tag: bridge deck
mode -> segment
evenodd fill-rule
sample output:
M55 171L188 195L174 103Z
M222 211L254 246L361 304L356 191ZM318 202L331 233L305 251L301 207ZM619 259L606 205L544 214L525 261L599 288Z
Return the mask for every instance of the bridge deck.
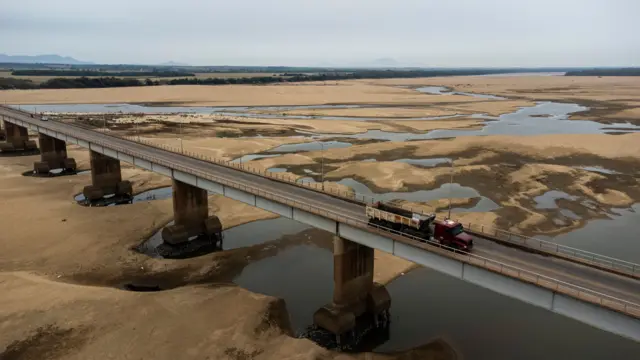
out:
M67 124L49 121L45 122L16 111L0 108L0 114L51 130L99 144L107 143L116 148L126 149L130 153L138 154L142 157L153 158L168 164L212 175L235 183L258 188L276 195L302 203L309 204L317 208L339 214L352 219L367 222L364 205L305 188L277 181L258 175L150 146ZM576 285L632 303L640 304L640 281L559 258L531 253L476 237L474 250L475 254L571 284Z

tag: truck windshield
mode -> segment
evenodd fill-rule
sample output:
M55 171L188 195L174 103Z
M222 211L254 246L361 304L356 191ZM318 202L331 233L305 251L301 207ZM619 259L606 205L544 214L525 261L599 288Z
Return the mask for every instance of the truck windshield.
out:
M450 229L450 233L455 236L463 232L464 232L464 230L461 224L459 224L454 227Z

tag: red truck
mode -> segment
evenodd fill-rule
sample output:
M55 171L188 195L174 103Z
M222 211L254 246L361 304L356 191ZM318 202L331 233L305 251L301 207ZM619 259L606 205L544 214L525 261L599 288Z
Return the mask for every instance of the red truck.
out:
M473 239L469 234L465 233L462 224L453 220L447 219L443 221L435 220L435 214L427 216L420 214L415 214L408 210L379 202L371 206L366 206L366 214L369 220L369 225L388 228L417 237L426 242L430 240L434 240L445 246L462 251L470 251L473 247Z

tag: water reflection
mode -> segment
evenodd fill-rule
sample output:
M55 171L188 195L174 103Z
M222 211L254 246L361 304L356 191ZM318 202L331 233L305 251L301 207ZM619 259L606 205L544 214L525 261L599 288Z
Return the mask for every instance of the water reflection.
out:
M390 341L375 350L381 352L392 352L414 348L433 338L442 337L453 344L464 358L481 360L508 359L536 360L541 359L609 359L635 359L640 351L640 344L594 328L573 320L477 286L425 268L420 268L393 281L387 287L392 297L391 316L392 316Z
M310 142L294 144L288 144L282 145L271 149L267 152L278 152L280 153L287 152L319 151L324 149L339 148L343 148L352 146L352 144L347 142L333 141L313 141L315 142Z
M134 203L146 201L159 200L167 199L172 197L172 186L167 186L169 187L164 187L145 191L133 196L131 203ZM86 197L81 193L74 197L75 201L82 204L86 203ZM104 196L105 199L109 199L115 196L112 194ZM113 206L118 205L117 203L110 203L105 206ZM128 201L125 203L129 203Z
M500 100L505 100L508 98L493 95L476 93L469 93L465 92L453 91L449 88L437 86L429 86L425 87L420 87L415 90L424 93L439 95L459 95L468 96L487 99Z
M275 256L248 265L239 276L234 279L235 283L251 291L281 298L285 300L294 332L300 334L305 331L306 327L313 323L313 313L326 304L331 302L333 293L333 255L331 251L310 245L299 245L281 251Z
M187 258L194 257L221 250L229 250L256 245L270 241L276 240L286 235L296 234L311 227L301 223L284 218L275 218L277 219L260 220L237 226L223 231L223 240L221 248L203 239L199 241L193 241L191 245L176 251L169 246L165 246L162 237L162 228L153 234L148 240L138 246L137 251L152 257L161 258L165 257L172 258ZM175 224L173 220L164 227Z
M561 191L555 190L551 190L541 195L537 196L532 199L536 202L535 209L558 209L557 200L562 199L573 201L577 200L578 198Z
M445 129L429 131L421 134L384 132L379 130L371 130L358 134L345 134L339 135L326 133L300 132L317 137L372 139L398 141L422 140L466 136L505 135L535 135L558 134L600 134L618 132L640 131L640 126L624 124L626 130L612 130L611 128L621 124L601 124L597 122L585 120L575 120L567 121L571 114L587 110L588 108L573 104L568 104L548 102L541 102L534 106L522 108L512 113L500 115L493 121L485 122L482 129Z
M609 169L599 166L578 166L575 168L577 168L588 171L595 172L603 174L611 175L612 174L620 174L619 172Z
M343 178L336 183L349 187L357 194L356 199L361 199L366 202L377 202L375 201L389 202L395 200L402 200L414 202L426 202L436 200L452 198L479 198L478 202L475 206L468 208L452 208L452 212L488 212L496 210L501 207L490 199L481 195L478 191L470 187L462 186L456 183L442 185L438 188L430 190L422 190L411 192L398 192L376 193L371 190L368 186L352 178ZM299 183L316 183L315 179L308 177L298 178Z
M536 237L568 246L636 263L640 263L640 241L638 241L638 225L640 222L640 204L636 204L631 207L626 209L612 209L612 214L608 215L606 219L590 220L583 228L575 230L569 233L560 235L554 237L544 236L536 236Z
M409 164L417 166L428 167L434 167L438 165L452 162L452 158L434 158L412 159L406 159L402 159L394 160L394 162L400 162Z

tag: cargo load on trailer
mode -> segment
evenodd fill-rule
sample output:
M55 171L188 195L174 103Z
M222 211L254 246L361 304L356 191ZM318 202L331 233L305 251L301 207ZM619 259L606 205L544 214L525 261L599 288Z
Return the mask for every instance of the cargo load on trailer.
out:
M371 206L366 206L366 214L369 220L369 225L391 229L414 236L424 241L434 240L447 247L465 251L470 251L473 246L473 241L471 236L464 232L463 226L458 222L448 219L441 221L435 221L435 214L428 215L413 213L412 211L395 206L378 202Z
M435 218L435 214L427 215L417 214L402 208L378 202L372 206L367 206L366 213L369 219L369 224L386 227L400 232L407 233L425 240L430 240L433 235L431 225Z

